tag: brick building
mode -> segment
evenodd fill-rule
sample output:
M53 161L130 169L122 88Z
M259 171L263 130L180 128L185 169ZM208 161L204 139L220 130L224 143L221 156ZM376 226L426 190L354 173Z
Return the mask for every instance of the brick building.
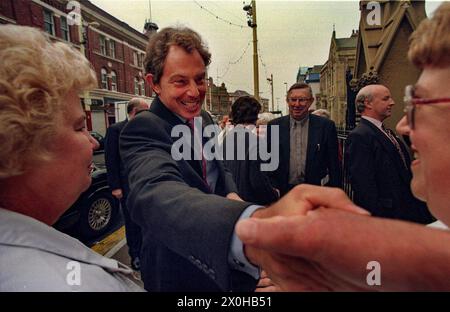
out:
M205 102L203 108L208 111L214 116L216 116L219 120L223 116L228 114L230 110L229 94L226 87L224 83L219 86L213 83L213 78L210 77L208 80L208 86L205 98Z
M152 91L144 82L144 73L143 62L148 36L157 29L156 24L148 28L147 34L141 33L88 1L46 0L0 0L0 23L9 23L37 27L47 32L52 40L68 42L84 53L91 63L97 75L98 81L98 88L80 95L86 112L88 129L104 134L108 125L116 122L118 102L124 103L134 96L139 96L151 101ZM76 19L74 13L81 12L81 18Z

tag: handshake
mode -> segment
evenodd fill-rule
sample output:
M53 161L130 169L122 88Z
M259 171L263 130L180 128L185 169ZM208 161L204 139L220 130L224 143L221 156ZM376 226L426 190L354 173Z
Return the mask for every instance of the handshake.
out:
M239 221L236 226L236 232L244 244L245 253L249 261L263 269L279 291L380 291L450 290L448 261L450 256L441 246L450 246L450 234L420 225L406 222L373 217L366 211L352 203L342 190L308 185L299 185L270 207L256 210L250 218ZM430 251L436 251L435 262L430 261ZM372 267L373 262L380 266L375 273ZM436 267L444 269L437 276L433 275L440 271Z

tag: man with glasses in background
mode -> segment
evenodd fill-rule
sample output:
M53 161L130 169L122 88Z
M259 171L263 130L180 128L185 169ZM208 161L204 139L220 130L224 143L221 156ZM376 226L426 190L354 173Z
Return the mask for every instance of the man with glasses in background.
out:
M424 203L414 198L410 189L410 183L412 176L410 168L411 160L408 149L391 130L384 127L383 121L391 116L391 109L395 104L387 87L377 84L364 86L358 93L356 99L357 110L361 113L361 120L357 127L347 137L345 156L346 164L352 186L355 203L371 212L374 216L406 220L424 224L430 223L434 220Z
M338 155L338 144L336 128L334 122L325 118L310 114L309 109L314 101L312 91L309 85L305 83L296 83L288 89L286 101L289 107L289 115L272 120L268 125L268 138L270 138L271 126L278 125L280 135L279 140L280 160L278 169L269 173L273 186L280 190L281 195L285 194L296 185L304 183L316 185L341 186L341 180L340 165Z

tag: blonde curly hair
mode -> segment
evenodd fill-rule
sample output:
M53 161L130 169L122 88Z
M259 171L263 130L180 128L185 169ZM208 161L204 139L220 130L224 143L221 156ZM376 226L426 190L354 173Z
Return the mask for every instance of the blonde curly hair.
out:
M1 144L0 155L0 179L21 175L28 167L41 161L48 161L52 156L48 149L50 143L54 136L59 119L63 117L66 107L65 98L70 91L78 92L94 88L97 84L96 75L86 58L77 50L62 42L51 42L44 32L30 27L11 25L0 25L0 140Z
M408 54L409 59L419 68L423 68L426 66L440 66L445 67L450 66L450 2L444 2L435 11L432 18L422 21L418 28L410 37L410 46Z

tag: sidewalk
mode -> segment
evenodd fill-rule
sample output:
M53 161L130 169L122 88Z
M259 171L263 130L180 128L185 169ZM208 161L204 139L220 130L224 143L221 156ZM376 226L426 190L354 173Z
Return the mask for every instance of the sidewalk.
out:
M114 232L98 243L90 248L103 256L114 259L130 267L131 267L131 260L128 253L128 247L126 243L125 232L124 226L123 226ZM139 286L144 287L142 281ZM138 271L137 275L140 279L140 274Z

